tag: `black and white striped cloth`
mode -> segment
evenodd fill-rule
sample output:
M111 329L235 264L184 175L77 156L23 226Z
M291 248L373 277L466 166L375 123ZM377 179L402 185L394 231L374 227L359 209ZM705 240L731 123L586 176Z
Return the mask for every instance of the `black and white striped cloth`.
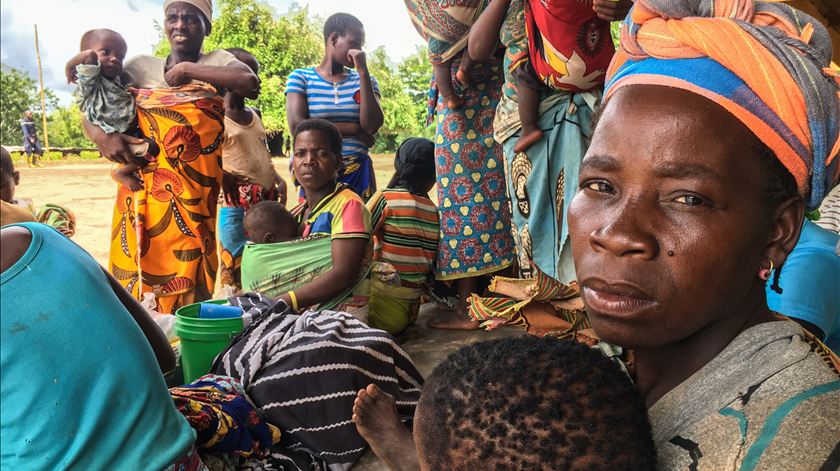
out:
M395 398L401 419L411 420L418 400L423 379L411 360L388 333L368 326L346 313L327 311L305 313L301 315L292 313L282 301L272 305L268 299L250 294L245 297L231 299L231 304L240 305L254 317L253 323L215 360L213 372L240 380L251 399L270 422L282 430L281 446L289 450L305 451L327 463L330 471L346 471L359 459L367 446L351 421L352 407L357 391L373 383Z

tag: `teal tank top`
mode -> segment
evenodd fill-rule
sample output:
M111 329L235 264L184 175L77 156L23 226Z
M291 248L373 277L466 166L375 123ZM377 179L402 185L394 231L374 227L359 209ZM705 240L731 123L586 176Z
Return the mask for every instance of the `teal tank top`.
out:
M23 223L32 235L31 245L20 260L0 275L0 450L0 468L14 470L161 470L171 465L189 451L195 440L195 433L174 405L150 345L139 327L114 293L98 263L80 247L50 227L35 223Z

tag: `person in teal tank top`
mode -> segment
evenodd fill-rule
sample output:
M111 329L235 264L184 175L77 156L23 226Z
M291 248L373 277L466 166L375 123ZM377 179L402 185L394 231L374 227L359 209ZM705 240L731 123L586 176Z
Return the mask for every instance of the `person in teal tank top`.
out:
M141 306L80 247L50 227L35 222L2 227L0 235L0 342L0 468L26 470L165 469L192 452L196 434L186 420L176 409L165 384L162 372L173 368L174 357L164 336Z

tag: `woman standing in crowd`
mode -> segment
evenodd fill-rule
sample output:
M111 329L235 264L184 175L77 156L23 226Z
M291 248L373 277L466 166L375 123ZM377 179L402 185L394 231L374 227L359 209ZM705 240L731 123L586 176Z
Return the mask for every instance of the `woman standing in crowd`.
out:
M484 62L473 65L469 88L463 88L457 81L453 83L455 90L464 100L464 105L455 109L450 109L434 83L430 92L430 115L436 123L435 148L441 236L436 265L436 280L455 282L459 297L457 311L430 320L429 327L464 329L476 328L478 324L467 317L467 300L477 289L477 276L498 272L514 263L514 246L510 231L510 214L506 196L501 148L493 139L493 122L504 78L500 59L491 53L480 59ZM428 33L423 36L439 36L454 30L467 34L471 25L462 23L464 18L475 18L460 10L482 8L486 2L478 0L460 2L457 8L447 9L427 0L406 2L416 27ZM460 57L466 45L464 41L450 41L457 50L440 54L452 58L450 77L456 77L460 64ZM423 4L424 8L418 8L416 4Z
M635 381L647 404L659 463L656 469L837 469L840 438L840 360L799 325L769 310L764 285L785 280L785 264L800 235L805 209L814 209L837 180L840 148L840 75L827 68L832 53L826 30L814 19L783 4L742 0L672 2L665 0L637 0L622 29L621 47L610 69L604 107L581 167L578 189L568 213L576 269L592 327L602 340L634 351Z
M499 43L505 48L503 93L495 116L494 138L504 147L506 178L512 211L512 232L517 248L521 273L526 277L533 277L536 269L565 285L575 280L574 267L568 240L568 225L565 216L571 197L575 192L579 166L589 142L592 114L599 103L606 70L596 71L586 70L587 74L572 75L573 65L544 62L545 54L529 55L529 42L526 34L526 5L530 0L493 0L471 29L469 45L471 57L482 60L493 55ZM529 63L540 60L543 67L564 69L566 73L557 72L558 79L569 91L543 88L539 110L538 128L544 131L542 137L522 152L513 151L522 131L517 98L520 80L534 80L527 71L534 68ZM630 6L630 1L595 0L592 5L600 18L580 26L581 32L588 31L587 41L578 41L570 35L567 43L541 46L555 49L567 57L586 62L606 49L613 50L609 29L604 20L621 20ZM541 2L530 2L527 8L545 9ZM554 19L546 10L541 16Z
M150 165L143 170L144 188L137 193L120 187L115 210L109 266L114 275L136 298L151 290L157 294L157 311L169 313L186 304L209 299L214 286L217 264L215 233L216 207L221 185L222 173L220 154L223 132L224 109L220 93L230 91L240 96L255 98L259 90L259 82L253 71L225 50L202 53L203 40L211 32L212 4L210 0L168 1L164 3L164 31L171 47L171 54L164 59L151 56L138 56L127 62L124 69L125 84L142 89L137 96L139 125L144 135L155 140L163 152L156 165ZM85 120L85 129L105 157L119 163L131 162L133 158L127 144L140 144L141 140L118 134L108 134Z
M356 17L345 13L336 13L328 18L324 26L325 55L319 66L293 70L288 79L286 91L287 100L286 111L289 128L293 132L301 121L310 118L318 118L328 120L337 126L343 136L342 149L342 163L338 179L366 201L376 192L376 182L369 150L374 143L373 137L383 124L383 114L379 102L379 90L375 79L369 73L365 54L362 50L365 39L364 27Z

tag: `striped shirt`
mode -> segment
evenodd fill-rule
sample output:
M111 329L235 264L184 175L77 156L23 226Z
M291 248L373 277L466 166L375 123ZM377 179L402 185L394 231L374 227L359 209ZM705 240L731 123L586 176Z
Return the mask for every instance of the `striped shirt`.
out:
M394 266L403 282L418 284L423 284L431 271L436 258L439 233L439 227L437 206L427 197L415 195L404 189L387 189L376 193L368 203L368 207L371 213L374 241L374 260L388 263Z
M330 235L331 239L370 238L371 228L370 214L364 203L358 195L344 185L339 184L333 192L325 197L313 208L305 222L302 237L318 235ZM290 211L298 223L302 224L306 211L307 205L305 201Z
M310 118L320 118L335 123L343 122L348 123L360 123L361 86L359 74L354 70L346 68L347 78L341 82L333 83L323 79L316 71L314 67L293 70L288 78L285 93L296 93L304 96L307 100ZM367 155L369 151L368 147L356 138L348 137L343 140L342 156ZM378 84L375 78L371 76L372 87L376 96L380 96Z

